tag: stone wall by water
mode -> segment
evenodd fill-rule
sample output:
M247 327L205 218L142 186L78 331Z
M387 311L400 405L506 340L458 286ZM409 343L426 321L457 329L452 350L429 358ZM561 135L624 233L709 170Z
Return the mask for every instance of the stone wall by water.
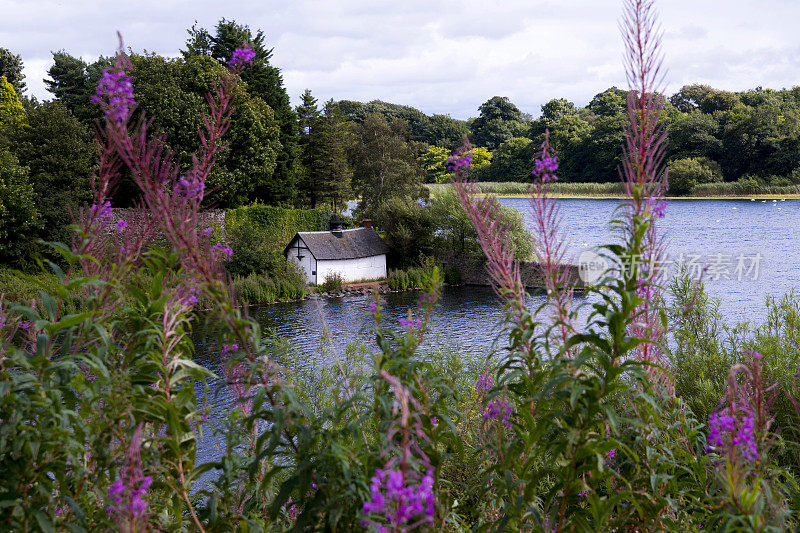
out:
M144 227L149 221L150 211L132 208L112 208L112 223L115 224L119 220L125 220L133 229ZM223 236L225 231L225 215L226 211L223 209L207 209L199 212L199 228L202 230L210 227L221 228Z
M485 258L472 256L449 251L437 250L432 253L446 267L453 267L457 268L464 283L470 285L491 286L491 278L487 268L487 262ZM527 288L540 289L544 287L540 268L536 262L528 261L520 261L520 273L523 284ZM585 286L579 275L579 266L570 264L563 267L568 270L568 276L574 287L579 288Z

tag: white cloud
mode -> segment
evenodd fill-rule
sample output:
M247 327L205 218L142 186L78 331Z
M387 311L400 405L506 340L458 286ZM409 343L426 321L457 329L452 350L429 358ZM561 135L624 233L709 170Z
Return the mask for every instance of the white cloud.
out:
M540 105L553 97L566 97L584 106L593 95L612 85L624 86L625 80L621 62L622 46L617 25L622 10L621 2L608 0L508 0L491 4L477 0L281 0L250 1L244 0L143 0L128 3L93 0L0 0L4 21L0 29L0 45L24 56L29 91L40 98L49 98L42 81L51 60L50 52L61 49L89 58L114 52L117 29L133 49L174 56L184 44L187 30L196 19L201 26L211 27L223 16L265 31L268 45L275 47L273 63L282 69L287 88L295 103L307 87L320 99L382 100L415 106L428 113L448 113L461 118L477 114L478 106L493 95L508 95L523 111L538 115ZM658 3L664 35L663 45L669 92L686 83L700 82L731 90L761 86L792 87L800 78L795 22L800 16L800 3L786 0L671 0Z

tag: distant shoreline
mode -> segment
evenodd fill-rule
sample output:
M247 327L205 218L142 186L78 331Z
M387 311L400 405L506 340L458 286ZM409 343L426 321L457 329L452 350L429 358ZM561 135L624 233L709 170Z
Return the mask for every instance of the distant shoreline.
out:
M750 193L743 193L735 183L726 183L722 184L703 184L690 194L678 196L666 196L671 200L707 200L718 199L741 200L769 200L796 199L800 198L800 185L781 187L765 186ZM570 182L550 182L547 187L549 196L553 198L574 199L621 199L626 198L623 184L619 182L610 183ZM481 194L490 194L500 198L522 198L530 196L528 190L531 184L519 182L475 182ZM445 194L452 189L452 185L448 183L441 184L427 184L430 194L434 196Z
M672 200L767 200L800 199L800 194L776 195L767 195L733 196L735 195L701 196L667 196L666 199ZM595 195L584 194L580 195L575 195L559 193L550 193L548 197L559 199L623 199L627 197L623 195L605 195L601 194ZM528 198L529 194L499 194L498 193L481 193L480 196L490 194L499 198Z

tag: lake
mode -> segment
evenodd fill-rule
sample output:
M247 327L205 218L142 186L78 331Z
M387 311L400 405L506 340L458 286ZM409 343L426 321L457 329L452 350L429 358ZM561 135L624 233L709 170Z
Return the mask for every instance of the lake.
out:
M658 222L668 238L668 261L681 261L697 274L702 274L709 295L719 299L721 311L729 323L748 320L760 322L765 313L764 299L768 295L779 296L800 285L800 248L797 241L800 234L800 200L773 201L725 200L675 200L669 202L666 217ZM374 321L369 312L369 297L349 296L341 298L310 300L251 307L250 313L262 326L287 340L306 356L333 359L350 342L360 340L372 346ZM479 357L496 341L503 307L489 287L452 287L444 290L431 325L433 343L440 342L456 345L465 356ZM594 248L613 239L608 223L620 201L596 199L560 199L562 227L570 259L576 260L583 251ZM396 324L416 302L419 294L415 292L385 294L384 316L388 324ZM219 347L199 330L196 335L196 360L216 372L220 371ZM201 445L198 460L202 462L219 453L222 441L208 435ZM229 410L230 399L223 394L212 402L215 407L210 418L212 423ZM505 198L503 203L520 211L529 222L530 216L527 199ZM320 356L324 326L330 331L331 341L324 354ZM529 296L529 307L542 304L543 296Z

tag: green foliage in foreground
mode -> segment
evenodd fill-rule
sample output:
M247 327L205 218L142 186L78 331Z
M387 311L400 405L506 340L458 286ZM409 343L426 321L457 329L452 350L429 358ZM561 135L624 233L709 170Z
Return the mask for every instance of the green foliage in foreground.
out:
M222 285L203 289L222 351L222 381L192 361L191 323L199 319L179 296L186 276L174 253L153 249L141 265L124 278L67 278L54 266L54 280L34 305L5 302L0 355L0 466L5 474L0 485L0 525L10 530L61 529L184 529L274 531L320 529L355 530L367 519L370 529L393 524L380 513L364 512L364 502L393 501L380 482L379 471L402 471L402 482L416 494L432 494L433 507L413 516L429 529L468 530L694 530L702 528L778 530L793 527L795 456L780 451L791 434L777 435L780 419L756 433L759 462L707 451L703 425L691 410L698 396L677 379L678 398L655 390L649 369L633 352L651 340L630 334L640 303L637 267L603 279L594 289L588 326L559 343L553 327L524 308L509 304L499 340L504 348L483 362L465 358L459 349L424 349L440 275L435 267L419 282L429 293L401 324L388 324L377 300L375 310L377 352L356 346L309 360L278 339L264 336L256 323L232 308ZM197 397L209 385L234 401L221 426L202 430L218 432L225 445L220 459L195 466L204 411ZM147 512L136 514L113 499L114 483L133 486L146 476L154 481L142 494ZM796 329L788 323L780 335L767 328L749 346L763 350L765 362L785 350ZM606 252L614 263L638 253L635 241L649 222L641 219L628 244L609 246ZM685 335L675 356L675 371L689 374L694 340ZM65 312L64 302L77 293L85 297L80 313ZM797 322L797 305L787 303L774 318ZM703 389L705 405L718 403L725 389ZM73 264L78 258L65 250L66 262Z

